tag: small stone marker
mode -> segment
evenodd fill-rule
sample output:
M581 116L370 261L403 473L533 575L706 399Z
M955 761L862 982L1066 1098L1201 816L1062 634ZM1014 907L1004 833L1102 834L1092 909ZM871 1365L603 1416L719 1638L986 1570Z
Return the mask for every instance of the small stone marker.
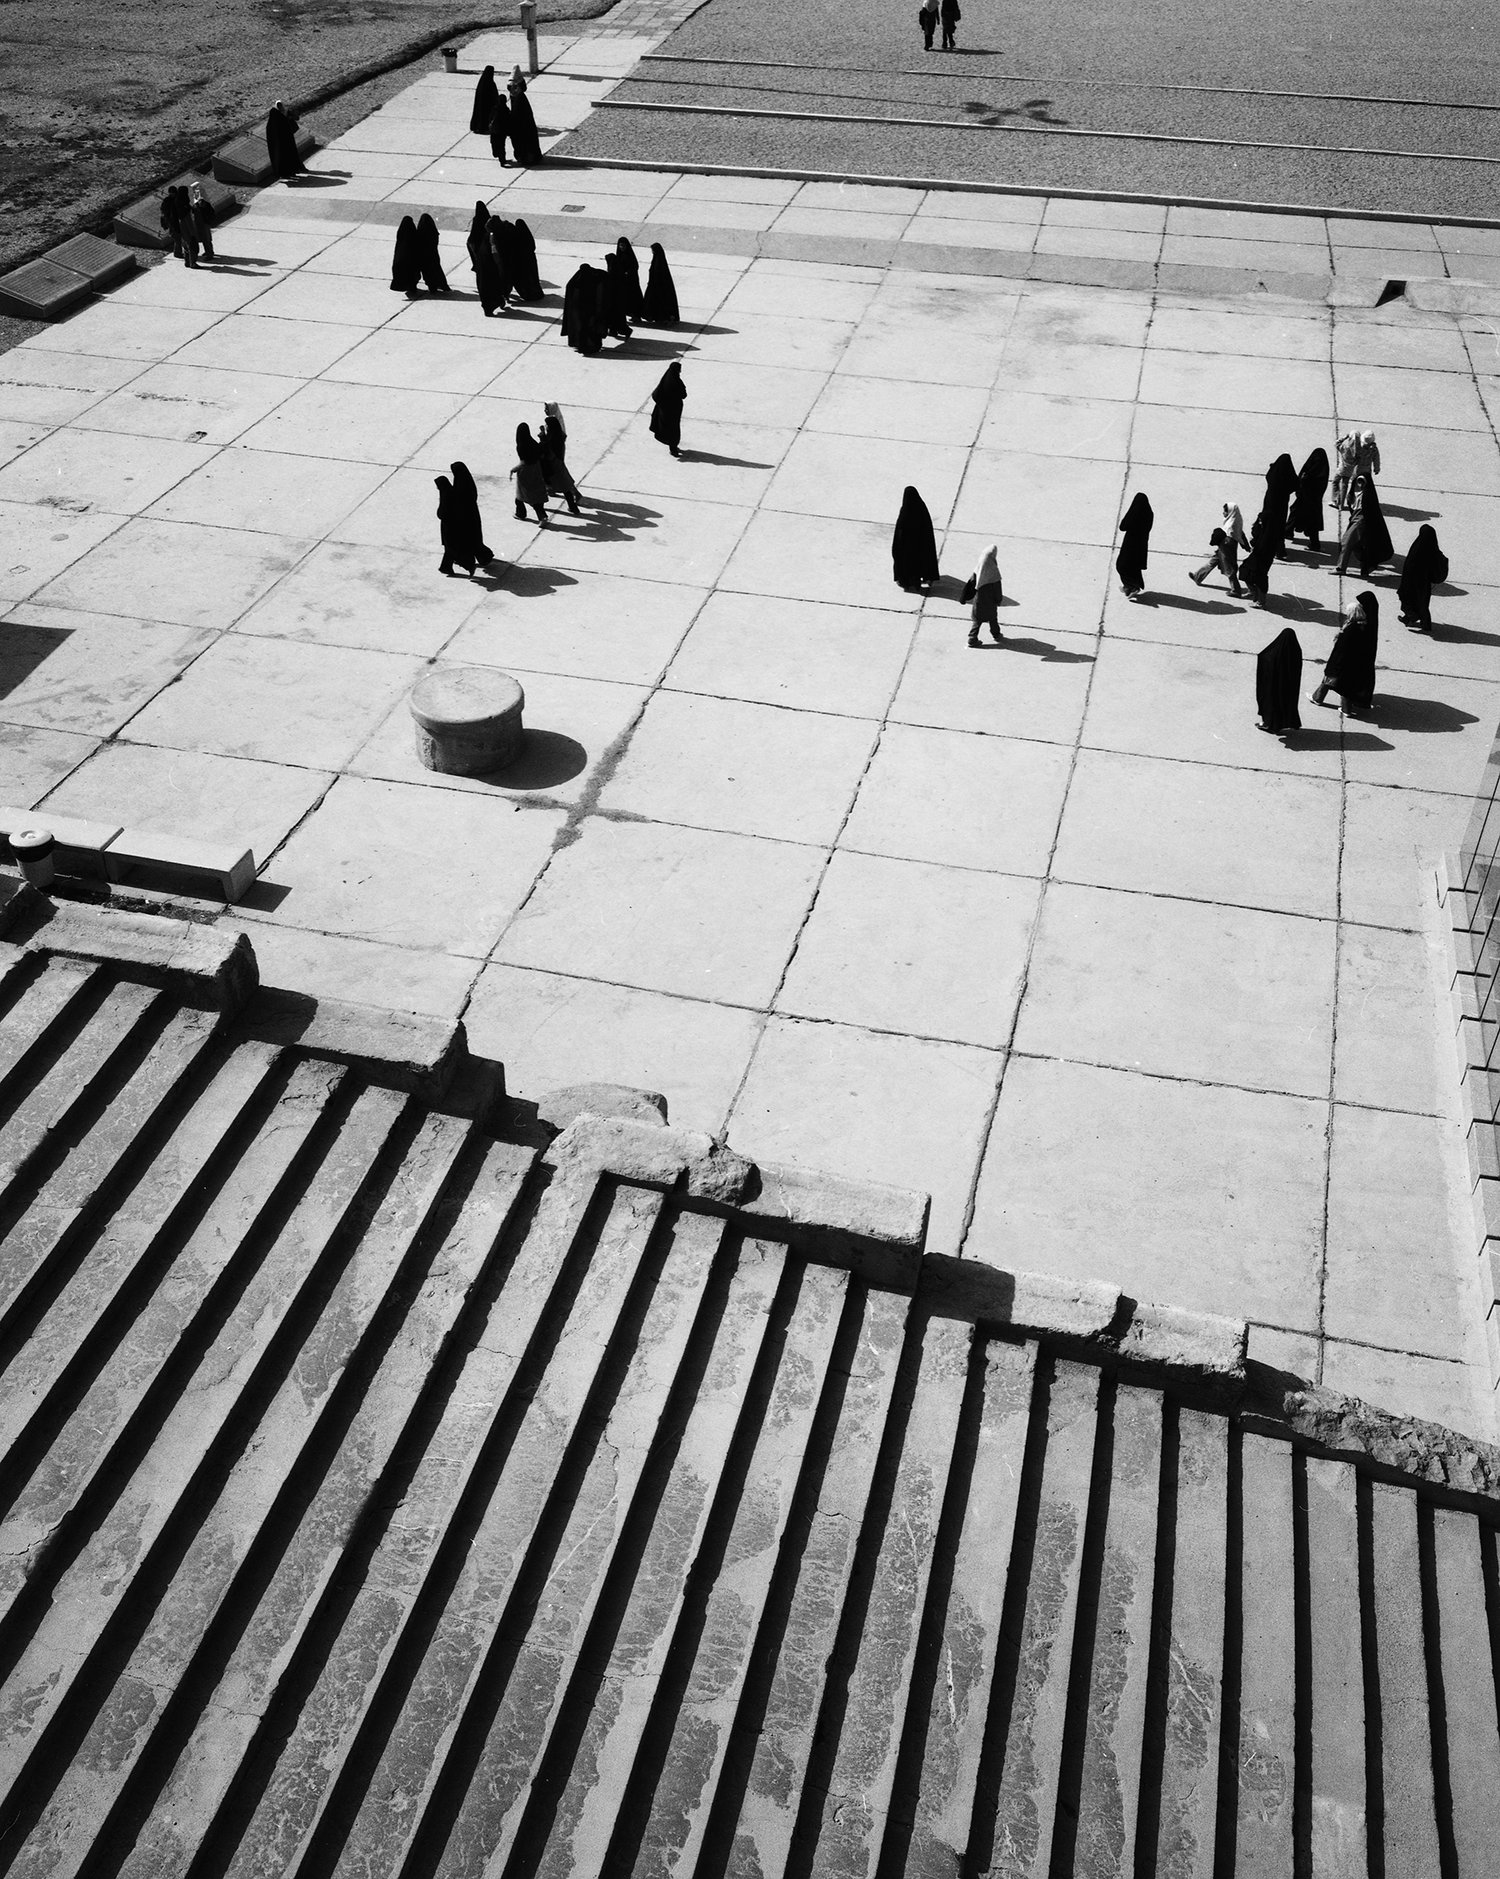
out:
M482 775L504 767L519 755L524 735L523 720L524 692L516 679L498 669L466 666L434 670L413 688L409 704L415 724L417 754L423 766L443 774Z
M91 296L93 289L88 277L45 257L24 265L0 278L0 312L27 319L48 320L58 318Z
M138 264L136 256L94 235L84 234L75 237L51 251L47 258L59 265L72 269L87 279L96 291L102 291L117 284L135 272Z

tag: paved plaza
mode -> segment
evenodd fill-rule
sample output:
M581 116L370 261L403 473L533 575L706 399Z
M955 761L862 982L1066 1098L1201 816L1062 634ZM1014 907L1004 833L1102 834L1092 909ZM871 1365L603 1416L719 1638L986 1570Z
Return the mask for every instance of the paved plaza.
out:
M676 1123L720 1133L743 1152L932 1191L931 1249L1054 1274L1106 1276L1142 1297L1249 1317L1253 1356L1378 1402L1494 1434L1430 871L1460 832L1500 715L1500 484L1495 231L597 167L502 172L467 128L475 71L524 56L513 36L471 43L456 77L430 73L315 159L313 183L271 188L222 232L220 268L158 267L0 359L0 588L4 617L0 801L252 844L261 880L239 910L268 984L441 1016L459 1015L521 1100L587 1078L661 1089ZM1429 638L1406 633L1384 568L1376 707L1358 720L1304 706L1304 733L1280 742L1255 726L1254 654L1288 622L1301 636L1308 690L1357 582L1298 550L1276 568L1266 613L1187 580L1228 497L1254 515L1272 457L1302 458L1353 426L1379 432L1383 498L1398 551L1431 519L1453 566ZM525 686L530 743L519 768L494 781L433 776L417 765L406 695L433 662L504 667ZM584 359L558 338L562 282L622 233L669 246L684 322ZM483 319L461 245L476 196L537 230L546 302ZM651 40L547 37L535 113L551 134L581 123ZM512 434L560 400L585 510L538 527L512 519ZM440 578L433 477L459 458L475 471L495 566L478 580ZM407 301L387 288L394 221L426 207L440 220L452 298ZM945 579L925 600L892 584L889 531L908 482L932 509ZM1004 646L969 650L958 587L994 539L1005 581ZM1145 604L1127 604L1112 573L1116 522L1137 488L1156 509ZM689 388L680 461L647 434L650 389L675 358ZM1379 281L1400 273L1414 297L1374 306Z

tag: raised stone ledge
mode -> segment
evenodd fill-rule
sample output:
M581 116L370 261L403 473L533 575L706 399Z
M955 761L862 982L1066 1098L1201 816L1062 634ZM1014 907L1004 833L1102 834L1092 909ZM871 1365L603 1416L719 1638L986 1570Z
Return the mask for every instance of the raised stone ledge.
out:
M349 1064L385 1084L411 1091L427 1102L439 1102L447 1095L457 1074L469 1063L466 1029L460 1019L440 1019L347 1002L275 990L262 990L244 1012L244 1027L251 1036ZM503 1082L489 1096L503 1094Z
M929 1205L926 1194L817 1173L790 1166L753 1163L707 1135L674 1127L652 1126L614 1116L582 1114L556 1138L546 1156L561 1172L608 1173L622 1179L669 1190L681 1186L690 1199L734 1211L744 1220L825 1263L849 1266L869 1283L909 1292L916 1289Z
M1459 1492L1493 1500L1500 1496L1500 1449L1433 1422L1396 1415L1324 1387L1310 1385L1285 1394L1279 1405L1280 1415L1242 1415L1247 1429L1263 1423L1268 1431L1284 1439L1288 1432L1320 1450L1339 1457L1361 1459L1378 1468Z
M258 968L250 942L243 934L215 926L105 909L38 896L36 906L46 917L27 940L31 950L126 967L149 982L169 985L190 1002L216 1007L228 1017L238 1013L259 985Z
M924 1260L919 1299L935 1315L962 1318L1069 1345L1081 1344L1092 1361L1113 1357L1132 1366L1191 1373L1202 1382L1236 1391L1244 1384L1248 1330L1245 1321L1140 1302L1106 1281L1065 1279L1045 1274L1006 1271L975 1260L930 1255Z

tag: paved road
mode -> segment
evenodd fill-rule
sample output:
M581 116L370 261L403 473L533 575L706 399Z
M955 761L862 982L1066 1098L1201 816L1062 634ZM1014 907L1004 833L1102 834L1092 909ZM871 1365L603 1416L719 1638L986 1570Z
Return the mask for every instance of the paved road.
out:
M1313 16L1257 0L1167 0L1150 8L1075 0L1017 10L970 7L961 26L959 55L924 54L913 2L842 0L838 8L781 0L710 0L616 96L632 102L847 114L855 123L606 109L568 146L579 153L1105 189L1483 217L1500 216L1500 165L1441 159L1500 155L1500 91L1500 40L1485 0L1437 0L1422 12L1431 29L1413 51L1410 7L1391 0L1330 0ZM1148 140L1055 134L1077 131L1133 133ZM1155 142L1157 135L1211 142Z

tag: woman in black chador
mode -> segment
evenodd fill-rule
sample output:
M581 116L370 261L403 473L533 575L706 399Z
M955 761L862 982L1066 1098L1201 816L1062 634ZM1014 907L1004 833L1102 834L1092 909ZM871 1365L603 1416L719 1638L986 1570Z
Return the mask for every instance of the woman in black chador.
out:
M672 362L652 393L653 410L649 430L677 458L680 454L682 412L686 394L679 363Z
M605 312L604 301L605 275L585 262L566 283L560 332L574 349L592 357L600 352L605 334Z
M1263 514L1255 519L1251 529L1251 546L1239 567L1239 580L1256 605L1263 606L1268 598L1270 571L1275 558L1275 538Z
M626 237L622 236L617 240L616 251L623 304L627 319L638 322L642 320L644 309L644 299L641 286L639 262L632 245Z
M1327 488L1330 472L1329 460L1325 451L1319 446L1312 451L1298 475L1295 496L1287 523L1287 537L1300 534L1306 537L1310 550L1315 553L1319 550L1321 534L1324 525L1323 498Z
M507 86L512 150L517 163L526 166L538 165L543 161L537 128L527 94L526 82L516 65Z
M440 476L435 479L438 495L438 513L443 554L439 572L452 576L454 562L463 567L472 575L476 566L487 566L494 556L484 543L477 488L465 463L456 462L451 465L452 479Z
M1275 556L1284 556L1288 527L1288 507L1298 485L1297 471L1289 454L1283 453L1268 468L1266 476L1266 493L1261 512Z
M644 323L658 326L675 325L681 319L675 285L663 247L659 242L651 245L651 259L647 284L644 292L641 318Z
M1335 571L1341 576L1346 572L1351 559L1358 559L1361 577L1368 578L1374 568L1390 560L1395 553L1372 476L1361 474L1355 477L1348 496L1349 517L1340 541L1340 551Z
M439 251L439 231L431 215L424 212L416 226L417 253L422 280L429 292L435 294L448 294L451 290L442 266Z
M470 125L471 133L487 136L499 96L493 65L486 65L476 85Z
M628 294L628 282L623 261L616 251L605 256L605 324L609 335L623 341L630 339L632 334L627 306Z
M391 289L415 297L418 290L422 269L422 259L416 223L407 215L402 218L397 230L393 254Z
M1449 564L1431 524L1423 524L1405 558L1398 586L1398 594L1401 620L1409 629L1428 632L1432 630L1430 604L1432 587L1448 579Z
M1143 591L1149 539L1154 521L1154 514L1146 494L1137 492L1118 525L1124 535L1115 565L1126 597L1133 599Z
M1276 735L1301 730L1299 704L1302 667L1302 650L1294 630L1288 626L1257 656L1256 699L1261 728Z
M506 165L506 145L511 136L510 113L505 99L498 94L488 128L492 153L502 166Z
M305 172L306 167L298 151L296 137L299 122L284 106L281 100L276 100L268 116L265 129L268 158L274 177L288 179Z
M506 282L490 239L490 213L483 200L476 202L475 213L465 242L475 276L476 288L484 314L488 316L504 305L508 296Z
M892 538L893 579L904 590L918 590L930 585L939 578L939 565L930 513L915 487L906 486Z
M1323 705L1330 689L1340 694L1345 709L1367 709L1373 701L1378 641L1378 598L1373 592L1364 589L1350 604L1325 666L1324 677L1310 695L1312 703Z
M519 300L530 302L542 300L543 292L539 275L535 240L525 220L518 217L512 225L511 250L511 278L513 290Z
M566 430L560 406L553 401L544 405L544 418L538 432L541 466L548 493L561 495L567 503L570 513L576 516L580 513L578 489L566 465Z

